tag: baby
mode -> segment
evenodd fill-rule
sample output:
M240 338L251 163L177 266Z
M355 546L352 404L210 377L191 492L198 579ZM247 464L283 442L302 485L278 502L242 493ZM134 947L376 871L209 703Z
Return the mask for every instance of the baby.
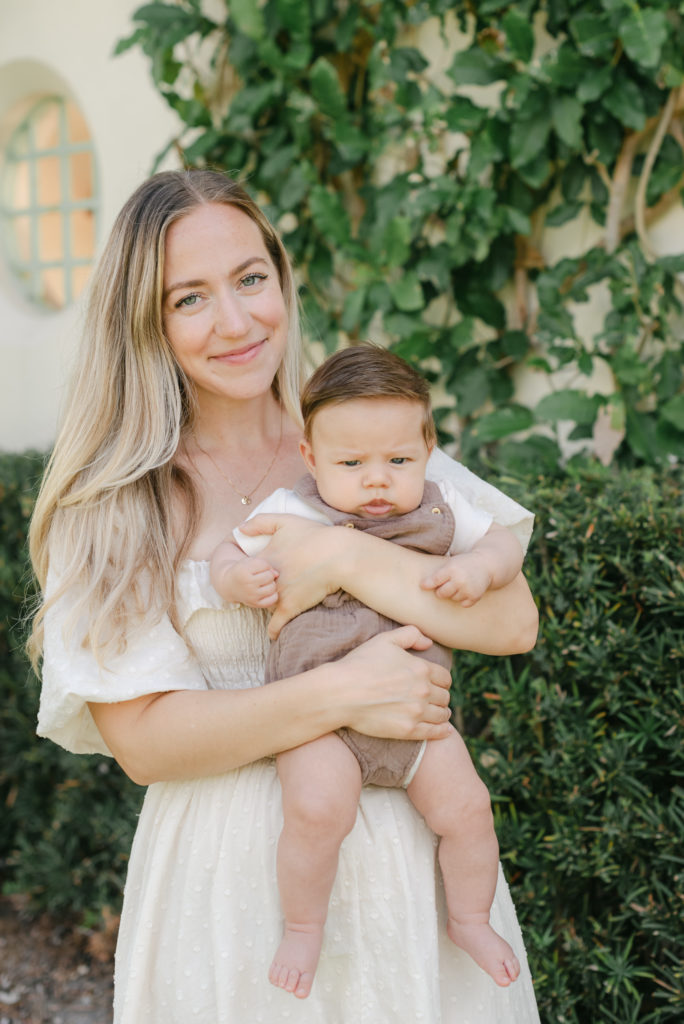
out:
M448 935L503 987L518 977L519 965L511 947L490 927L489 916L497 879L498 849L488 792L476 772L462 739L453 728L447 738L425 742L379 739L345 729L277 755L283 798L284 824L277 851L278 883L285 922L283 937L269 972L271 982L302 999L309 995L320 953L329 899L336 872L340 844L354 825L361 788L364 784L405 787L410 799L437 836L448 911ZM450 484L425 481L426 464L436 442L427 383L407 363L385 349L365 344L335 353L312 375L303 392L304 437L299 447L309 472L292 491L278 490L253 512L290 513L332 524L350 526L419 550L444 556L444 563L421 584L441 598L472 606L489 589L503 586L519 574L524 554L515 536L468 503ZM341 591L288 622L270 648L265 682L288 677L339 658L379 632L398 625ZM211 561L212 585L225 600L262 608L277 603L277 573L259 553L268 536L249 537L239 531L219 545ZM450 667L452 653L434 642L427 650L411 652Z

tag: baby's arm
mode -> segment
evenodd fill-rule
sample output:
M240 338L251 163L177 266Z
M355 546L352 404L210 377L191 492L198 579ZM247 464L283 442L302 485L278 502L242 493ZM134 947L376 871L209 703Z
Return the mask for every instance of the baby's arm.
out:
M511 531L493 522L483 537L469 551L453 555L435 572L422 581L421 585L424 589L433 590L438 597L451 599L466 607L474 605L487 590L501 588L515 579L522 567L523 553L520 543Z
M247 557L233 541L225 540L214 550L210 564L210 575L212 586L225 601L242 603L252 607L268 608L278 602L278 597L276 581L279 574L265 559L258 557Z

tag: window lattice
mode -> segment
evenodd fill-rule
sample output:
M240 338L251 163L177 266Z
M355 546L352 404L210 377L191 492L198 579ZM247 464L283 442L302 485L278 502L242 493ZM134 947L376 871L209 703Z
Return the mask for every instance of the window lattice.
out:
M78 108L72 101L53 96L42 99L34 105L12 134L4 154L1 213L3 224L3 236L9 264L31 300L44 308L59 309L73 301L83 289L89 276L95 252L97 211L96 198L96 173L93 149L86 123Z

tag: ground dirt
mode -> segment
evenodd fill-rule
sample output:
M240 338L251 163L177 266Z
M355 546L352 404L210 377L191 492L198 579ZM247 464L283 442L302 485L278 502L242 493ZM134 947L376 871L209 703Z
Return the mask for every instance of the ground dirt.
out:
M105 918L104 927L97 931L86 930L69 921L54 918L47 914L31 915L22 897L0 897L0 1024L112 1024L112 1004L113 948L118 921L113 918Z

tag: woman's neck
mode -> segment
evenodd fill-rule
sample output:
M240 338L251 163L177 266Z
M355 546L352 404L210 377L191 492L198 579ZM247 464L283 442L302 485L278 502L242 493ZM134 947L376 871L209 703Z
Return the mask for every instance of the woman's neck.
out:
M250 453L257 453L265 447L271 447L279 434L282 422L283 410L273 393L269 392L254 399L239 401L205 399L199 403L192 429L186 439L186 449L190 455L196 449L214 454L219 451L225 456L238 456L241 461Z

